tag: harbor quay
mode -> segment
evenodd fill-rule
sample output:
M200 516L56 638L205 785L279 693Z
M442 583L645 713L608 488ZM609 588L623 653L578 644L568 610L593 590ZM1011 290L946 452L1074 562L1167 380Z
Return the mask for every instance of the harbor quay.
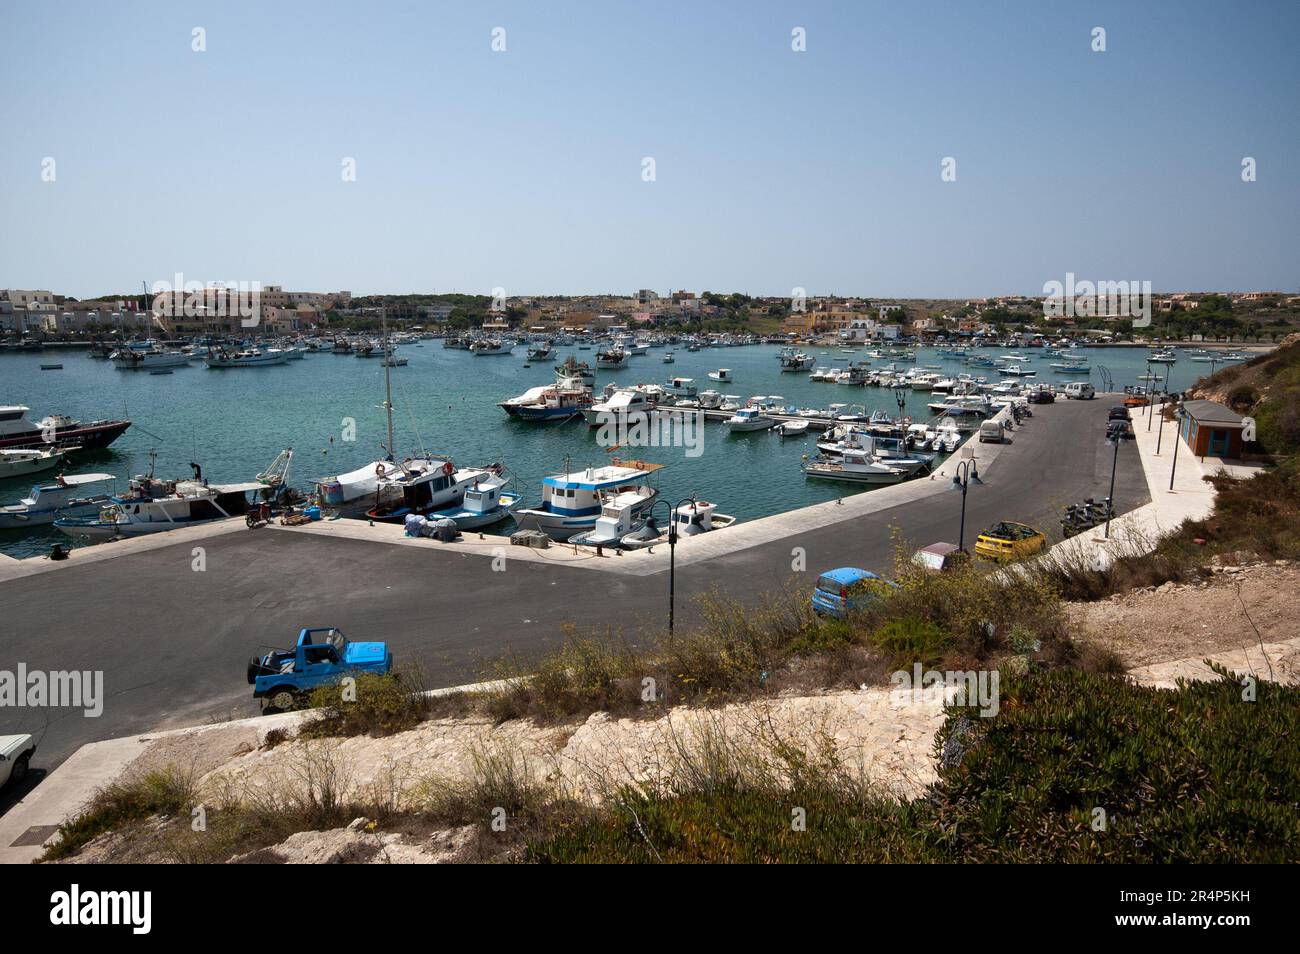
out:
M400 665L415 666L429 687L456 685L489 675L491 661L509 653L526 657L558 642L564 626L635 633L666 626L669 607L669 552L665 544L617 555L555 544L544 550L512 545L507 537L468 532L454 544L404 536L400 526L341 520L294 527L245 528L241 519L77 550L65 561L0 559L0 596L8 657L40 671L102 670L104 711L93 719L74 709L15 710L14 730L42 737L34 770L50 771L84 743L164 728L258 714L244 679L248 657L285 642L305 626L337 626L356 639L385 640ZM1104 441L1108 396L1089 401L1062 401L1040 407L1001 444L970 442L929 477L836 499L683 539L673 553L676 625L692 625L694 596L717 589L744 603L796 580L811 583L825 569L852 565L889 573L896 531L914 546L957 541L962 495L950 491L954 465L972 451L983 483L966 496L966 546L982 528L1000 520L1017 520L1053 533L1063 507L1082 498L1106 496L1114 454ZM1132 441L1121 444L1116 462L1115 497L1119 513L1143 506L1151 499Z

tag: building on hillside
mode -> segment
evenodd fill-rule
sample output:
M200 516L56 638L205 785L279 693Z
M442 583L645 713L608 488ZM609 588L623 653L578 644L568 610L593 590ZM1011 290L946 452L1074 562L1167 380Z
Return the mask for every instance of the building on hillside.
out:
M1194 455L1201 457L1209 456L1232 459L1241 458L1243 445L1247 437L1253 438L1254 422L1219 403L1206 400L1185 401L1182 407L1181 435Z

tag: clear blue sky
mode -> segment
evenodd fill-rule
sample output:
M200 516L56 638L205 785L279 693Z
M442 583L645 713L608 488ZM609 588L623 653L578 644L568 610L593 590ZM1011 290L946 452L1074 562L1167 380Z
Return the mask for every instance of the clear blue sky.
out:
M1262 2L637 3L127 2L4 3L0 8L0 130L0 287L45 288L79 296L130 289L183 272L188 280L256 280L300 290L550 293L627 292L642 287L897 296L1039 293L1048 279L1151 280L1157 289L1300 289L1300 2ZM1258 181L1241 182L1243 156L1258 160ZM807 29L807 53L790 50L793 27ZM1105 27L1107 52L1092 53L1090 30ZM958 180L941 182L940 161L954 156ZM341 182L342 158L356 158L357 181ZM507 52L491 51L491 30L505 27ZM191 51L192 28L205 28L207 52ZM657 181L642 182L642 157L655 158ZM56 182L41 182L43 158L56 159Z

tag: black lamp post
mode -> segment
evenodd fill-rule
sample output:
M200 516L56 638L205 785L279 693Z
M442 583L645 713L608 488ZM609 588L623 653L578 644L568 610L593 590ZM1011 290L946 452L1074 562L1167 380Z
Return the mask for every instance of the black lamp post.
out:
M1104 539L1109 539L1109 528L1114 508L1114 493L1116 477L1118 452L1120 444L1122 440L1123 430L1117 427L1113 429L1108 437L1107 442L1113 449L1112 473L1110 483L1109 495L1107 499L1107 514L1105 524Z
M1148 404L1148 433L1151 428L1151 423L1154 412L1155 383L1152 377L1151 362L1147 361L1146 393Z
M679 534L677 528L677 512L683 504L690 503L693 507L698 499L693 495L680 501L675 505L670 505L665 498L657 498L651 507L651 515L660 503L668 507L669 514L668 542L670 550L669 593L669 608L668 627L670 636L674 633L675 611L675 548Z
M959 534L959 550L964 552L964 533L966 502L967 491L969 484L973 483L980 486L983 482L978 475L976 462L973 458L969 460L959 462L956 467L956 471L952 479L952 489L961 491L961 514Z
M1177 453L1179 442L1179 432L1181 428L1182 410L1181 406L1175 410L1175 425L1176 429L1174 437L1174 449L1171 468L1171 475L1170 479L1169 490L1173 491L1177 459Z

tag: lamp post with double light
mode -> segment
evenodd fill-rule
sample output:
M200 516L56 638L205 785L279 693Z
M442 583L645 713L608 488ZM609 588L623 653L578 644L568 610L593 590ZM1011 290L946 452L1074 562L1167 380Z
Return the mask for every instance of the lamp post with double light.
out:
M670 636L674 633L675 611L675 547L678 539L677 516L678 510L685 504L690 504L693 510L697 503L697 497L693 495L678 502L675 506L670 504L666 499L660 498L656 499L649 510L652 515L657 506L662 503L669 511L668 541L670 552L669 589L669 607L668 628Z
M961 513L959 533L959 550L964 552L964 533L967 489L970 484L980 485L984 482L979 478L976 461L972 458L958 463L952 481L951 489L961 493Z

